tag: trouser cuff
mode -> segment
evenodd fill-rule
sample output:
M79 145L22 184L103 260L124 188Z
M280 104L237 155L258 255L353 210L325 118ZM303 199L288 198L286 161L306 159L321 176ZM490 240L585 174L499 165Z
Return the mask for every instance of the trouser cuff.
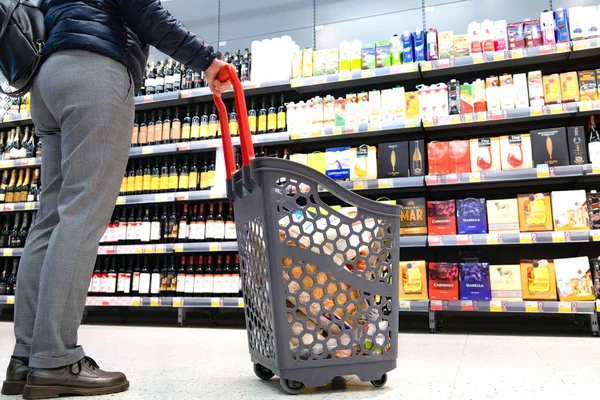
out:
M29 364L30 368L49 369L60 368L69 365L73 364L81 360L85 355L83 348L79 346L74 349L74 350L67 354L62 356L56 357L39 355L31 354Z

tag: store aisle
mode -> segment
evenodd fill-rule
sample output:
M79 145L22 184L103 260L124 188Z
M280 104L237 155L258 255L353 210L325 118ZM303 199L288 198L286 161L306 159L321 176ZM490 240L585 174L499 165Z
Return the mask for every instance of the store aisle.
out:
M337 398L342 394L353 399L433 399L437 400L528 399L583 399L600 393L600 339L584 337L514 336L429 334L400 334L402 352L398 369L390 374L388 384L384 389L375 389L368 383L361 383L354 379L334 381L333 387L307 391L307 397L312 399ZM107 369L117 369L126 372L131 382L131 388L127 393L117 396L105 396L97 399L151 400L218 399L290 399L282 393L277 380L265 383L254 377L247 350L244 330L222 329L164 328L100 326L83 326L80 331L80 340L89 354ZM3 370L12 347L12 323L0 323L0 363Z

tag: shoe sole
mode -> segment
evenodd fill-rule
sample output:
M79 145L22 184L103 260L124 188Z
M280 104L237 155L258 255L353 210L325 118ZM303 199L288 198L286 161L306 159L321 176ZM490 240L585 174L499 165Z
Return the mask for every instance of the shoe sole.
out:
M25 381L4 381L2 387L1 394L4 395L18 395L23 394L24 389L25 385Z
M127 381L115 386L95 388L81 388L65 386L39 386L25 385L23 393L23 399L31 400L36 399L41 399L56 398L67 395L88 396L92 396L112 394L126 391L129 387L129 382Z

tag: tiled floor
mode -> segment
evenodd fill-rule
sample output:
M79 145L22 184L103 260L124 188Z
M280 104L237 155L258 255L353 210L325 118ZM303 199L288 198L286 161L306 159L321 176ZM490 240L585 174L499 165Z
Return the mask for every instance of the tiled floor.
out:
M326 388L307 390L306 397L313 399L335 398L362 399L458 400L507 399L513 400L532 399L586 399L600 395L600 339L588 337L508 336L418 333L400 335L401 354L398 369L390 373L387 387L375 390L369 383L361 383L355 378L336 380ZM89 353L106 369L117 369L126 372L131 382L131 390L120 395L101 397L97 399L165 400L204 399L261 399L290 398L281 392L277 378L265 383L258 380L253 373L247 350L245 331L236 329L151 328L144 327L82 326L79 339ZM0 365L6 365L12 346L12 323L0 323Z

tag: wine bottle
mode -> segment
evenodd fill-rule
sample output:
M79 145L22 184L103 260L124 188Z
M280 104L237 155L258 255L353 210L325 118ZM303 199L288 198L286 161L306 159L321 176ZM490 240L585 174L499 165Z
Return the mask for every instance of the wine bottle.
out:
M167 272L167 297L173 297L177 290L177 271L175 267L175 259L172 254L170 257L170 263Z
M116 295L119 296L124 296L125 292L125 277L126 273L125 262L126 264L125 258L121 258L121 260L119 268L117 271L117 276Z
M138 140L138 144L142 146L147 144L148 131L147 120L147 115L148 114L144 113L142 123L140 124L139 131Z
M20 213L16 213L14 225L9 237L9 245L8 247L14 248L19 247L18 234L20 227Z
M236 110L235 102L233 102L232 105L232 110L230 114L229 115L229 127L231 136L239 136L239 127L237 115Z
M280 132L286 132L287 128L287 109L284 100L284 96L282 92L281 97L281 99L280 104L277 111L277 131Z
M2 174L2 180L0 186L0 203L4 203L6 201L7 191L9 184L9 175L8 170L4 170Z
M119 195L122 196L127 194L128 174L128 169L129 165L125 168L124 174L120 188Z
M19 248L25 247L26 241L28 236L29 226L30 226L29 221L29 213L25 212L23 218L23 222L17 236L18 236L17 241L17 246L15 247L21 247Z
M239 255L237 253L235 257L235 262L234 266L232 270L232 293L233 293L239 297L243 297L242 292L242 283L240 273L239 259Z
M16 185L15 185L11 202L16 203L20 201L20 197L23 183L24 179L24 171L25 170L21 169L19 170L18 179Z
M144 167L143 172L143 178L142 189L143 193L147 194L152 192L152 182L153 178L152 171L150 164L150 161L147 161Z
M134 244L140 244L142 239L142 207L138 208L138 213L136 218L135 221L134 240Z
M176 286L176 295L180 297L184 297L186 290L186 280L187 274L186 257L181 255L180 263L179 267L177 271Z
M203 264L204 256L200 255L197 263L194 270L194 292L193 297L202 297L204 294L204 275Z
M151 174L150 193L156 193L160 192L160 185L161 181L160 176L160 168L158 163L154 163L152 167Z
M161 143L164 144L168 144L170 141L171 130L170 109L167 109L166 117L162 122L162 134Z
M161 94L165 92L165 82L164 67L162 62L159 62L156 69L157 73L156 74L156 94Z
M190 140L191 132L191 124L190 107L187 107L187 111L186 115L183 120L182 129L181 140L185 142Z
M147 130L147 139L146 143L147 145L151 145L155 144L155 123L154 118L155 120L154 112L151 112L151 117L148 123Z
M178 143L181 139L181 122L179 119L179 108L177 107L175 112L175 116L172 121L171 128L171 142Z
M189 170L188 188L186 188L190 191L194 191L198 189L199 176L198 175L198 168L195 157L192 157L192 163Z
M158 215L158 206L155 206L155 211L153 214L151 224L151 230L150 239L152 243L159 243L161 240L161 226L160 221Z
M140 257L137 257L137 260L135 268L133 269L131 285L131 294L135 297L140 295L141 294L140 290L141 278ZM132 258L130 258L130 265L132 262ZM149 284L149 279L148 281L148 286Z
M101 273L101 262L100 258L97 258L94 270L92 276L89 290L88 291L90 295L95 296L99 295L100 293L100 287Z
M191 140L199 140L200 138L200 116L199 114L200 106L196 104L195 113L191 121L191 125L190 136Z
M17 177L17 171L13 168L11 175L11 176L6 192L5 202L8 203L12 203L14 202L14 198L15 188Z
M162 211L161 218L160 216L161 234L161 241L163 242L167 242L169 238L168 225L168 218L167 213L166 206L163 206Z
M257 132L257 113L255 107L255 100L254 97L251 101L251 107L249 111L248 112L248 117L249 127L251 135L255 135Z
M116 259L117 258L112 257L110 265L108 272L106 284L106 295L109 296L115 296L116 292L117 282Z
M161 293L162 275L161 277L160 268L158 262L155 262L153 267L152 269L150 287L150 294L153 296L159 296Z
M42 156L42 141L40 140L38 140L36 147L36 154L35 156L39 158L40 157Z
M261 108L258 113L258 126L257 133L260 134L266 133L267 129L267 112L268 114L266 107L265 99L263 96L262 101L262 103Z
M126 214L126 209L121 209L120 212L119 222L117 230L117 236L118 244L122 245L126 243L127 241L127 230L128 224Z
M173 75L172 79L173 83L173 91L177 91L181 90L182 68L181 64L178 61L173 71Z
M140 240L142 244L146 244L150 243L151 239L151 224L148 207L146 207L144 216L143 217L141 223L141 229Z
M195 288L194 289L195 279L195 269L194 265L195 257L193 256L189 256L186 270L185 271L185 282L184 295L187 297L193 297Z
M204 265L203 272L204 283L203 286L203 292L205 297L211 297L215 294L214 291L214 278L212 262L212 255L209 255L206 264Z
M214 227L214 240L219 241L223 241L225 237L225 224L223 214L223 204L221 201L218 206L218 212L215 218Z
M241 64L240 79L242 82L245 81L249 81L250 79L250 72L249 49L246 48L244 52L243 59L242 57Z
M231 255L227 254L225 258L225 263L223 266L222 292L224 297L231 297L232 295L231 289L233 276L232 277Z
M180 165L179 169L179 173L178 190L181 191L187 191L189 188L189 176L188 161L188 157L186 156L183 163Z
M179 220L178 235L178 241L181 242L186 242L188 238L188 205L184 203L183 212L180 216Z
M138 194L142 194L143 192L144 175L144 171L141 160L137 165L137 167L135 173L135 185L134 183L135 189L135 193Z
M233 212L233 205L229 203L229 211L226 218L225 227L225 235L224 239L227 240L236 240L237 237L235 224Z
M185 71L185 80L186 84L185 89L188 90L193 89L194 87L194 73L192 69L188 67Z
M175 242L178 237L178 223L174 204L172 207L172 211L168 218L167 225L167 237L169 242Z
M126 236L126 240L127 244L134 244L135 242L136 230L135 213L135 209L131 207L131 211L129 217L127 221Z
M271 95L271 103L269 109L268 107L267 116L267 132L269 133L273 133L277 131L277 110L275 106L275 95Z
M154 139L153 144L161 144L162 142L163 126L162 114L162 110L158 110L158 118L154 123Z
M204 159L203 164L200 175L200 190L204 190L208 188L208 156L205 156Z
M593 164L600 163L600 133L599 133L595 123L595 118L592 114L589 121L589 142L588 146L590 162Z
M208 166L207 179L207 188L209 189L214 187L215 185L215 156L210 157L210 162Z
M415 148L413 155L413 161L412 170L416 175L420 175L421 174L423 170L423 166L422 157L419 147L419 145L416 145Z
M174 91L174 77L173 60L169 59L166 64L165 71L165 93L169 93Z
M28 192L27 201L30 202L35 202L39 201L39 189L40 171L39 169L35 169L33 179ZM0 186L0 202L2 202L2 198L1 194L2 190ZM4 184L4 177L3 175L2 182L2 187Z
M197 217L197 205L195 205L190 209L192 210L190 216L188 224L188 241L192 242L197 241L198 220Z
M161 166L160 175L160 192L168 192L169 190L169 171L168 160L165 156L163 165Z
M109 269L109 262L108 257L104 257L103 259L104 263L103 262L104 266L101 270L99 295L102 296L106 296L107 292L108 277Z
M179 184L179 180L178 171L176 163L176 159L177 158L173 157L171 165L169 167L169 186L168 190L172 192L177 191Z
M26 158L30 158L34 157L35 151L35 136L33 133L33 129L29 134L29 138L25 144L26 152ZM29 127L25 128L29 130Z
M200 119L200 140L204 140L208 138L209 121L208 108L208 104L204 104L204 112Z
M212 113L210 114L209 118L208 133L207 137L208 139L212 139L216 138L218 129L219 122L218 117L215 106L213 105Z
M0 233L0 246L4 248L9 247L10 227L10 215L6 215L3 227L1 232Z
M148 256L144 256L144 259L142 267L140 270L139 279L139 296L149 295L151 290L150 289L152 279L152 275L148 267ZM134 274L134 286L135 284L135 272ZM160 274L158 274L158 279L160 279ZM161 282L158 282L159 287ZM139 268L139 263L138 266ZM134 288L135 290L135 285Z
M216 297L222 297L224 293L223 291L224 287L224 281L222 262L222 255L220 254L216 257L216 262L213 267L214 280L214 284L213 293Z
M145 84L146 90L146 95L152 95L156 94L156 78L154 70L154 65L152 62L147 68Z
M125 270L124 275L123 292L123 296L126 296L131 295L132 287L133 268L132 267L132 258L130 257L127 259L129 260L128 265L125 269L125 259L123 259L123 267L121 267Z
M195 236L195 240L198 241L202 241L206 240L206 222L204 216L204 204L201 204L199 213L197 217L197 223Z
M8 295L10 295L14 296L16 293L17 280L19 263L19 259L15 258L14 260L13 258L13 264L11 272L7 280L7 289L6 291Z
M133 162L131 162L131 163L128 170L127 189L127 193L128 195L135 194L135 187L136 173L135 166Z
M213 241L215 238L215 218L213 212L214 214L214 204L211 203L209 207L209 212L206 218L205 227L206 232L205 233L205 240L208 241Z

